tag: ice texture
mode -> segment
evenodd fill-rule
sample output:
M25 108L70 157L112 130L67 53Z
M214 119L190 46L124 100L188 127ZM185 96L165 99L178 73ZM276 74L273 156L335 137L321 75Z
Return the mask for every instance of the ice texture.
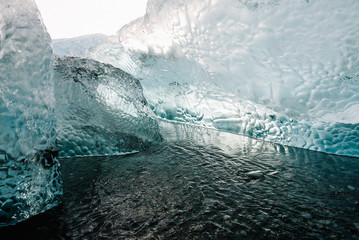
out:
M127 52L126 52L121 44L117 42L110 42L108 43L102 44L88 49L86 52L86 57L92 59L96 60L100 62L110 64L134 76L138 76L140 69L138 65Z
M68 56L72 56L85 57L86 55L87 50L93 47L95 47L111 41L109 36L102 34L92 34L88 35L71 38L57 39L52 40L53 53L61 57Z
M56 80L55 85L57 132L57 136L60 153L60 157L89 156L102 155L113 155L143 150L149 143L163 141L155 117L143 95L141 83L136 78L125 72L110 65L101 63L94 60L75 57L56 58L55 64Z
M145 95L153 110L158 116L168 119L198 124L292 146L331 153L355 156L359 156L359 28L358 20L359 2L355 0L336 1L314 0L255 0L251 1L225 0L149 0L145 16L134 21L118 31L119 42L137 65L131 68L137 78L143 79L142 83ZM108 63L116 65L119 61L114 58L109 58L109 53L102 57ZM101 53L96 51L96 58L101 60Z
M62 192L62 184L59 172L59 163L57 157L54 110L54 103L52 69L52 57L51 40L45 29L35 3L30 0L1 0L0 5L0 133L0 226L14 224L57 205Z

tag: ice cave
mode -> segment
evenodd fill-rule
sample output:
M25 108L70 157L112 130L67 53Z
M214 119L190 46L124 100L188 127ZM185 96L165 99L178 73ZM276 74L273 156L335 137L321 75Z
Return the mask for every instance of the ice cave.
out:
M29 229L34 225L48 229L46 234L34 231L38 239L160 239L359 239L359 0L332 1L318 0L148 0L146 13L121 28L111 36L97 34L65 39L51 39L34 0L0 0L0 234L20 234L18 229Z

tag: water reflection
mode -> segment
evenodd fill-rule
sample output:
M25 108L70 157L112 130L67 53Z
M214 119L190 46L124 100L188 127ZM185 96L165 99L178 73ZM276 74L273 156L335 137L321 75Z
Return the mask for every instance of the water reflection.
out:
M61 161L64 181L64 201L61 207L37 218L57 221L58 225L54 231L54 226L43 222L40 229L46 229L66 239L236 239L355 239L359 237L359 159L331 155L268 143L240 136L192 126L162 122L160 125L167 142L152 146L144 152L120 157L105 157L68 159ZM38 220L29 220L23 227L35 227Z

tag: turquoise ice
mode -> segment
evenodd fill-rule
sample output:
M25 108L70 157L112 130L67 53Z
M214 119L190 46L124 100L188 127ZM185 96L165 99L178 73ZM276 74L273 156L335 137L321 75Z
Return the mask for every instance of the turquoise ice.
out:
M5 0L0 2L0 115L0 226L16 223L57 205L62 194L62 183L59 173L59 163L57 157L57 153L55 127L53 81L52 76L52 57L51 40L45 29L36 6L33 1L25 0Z

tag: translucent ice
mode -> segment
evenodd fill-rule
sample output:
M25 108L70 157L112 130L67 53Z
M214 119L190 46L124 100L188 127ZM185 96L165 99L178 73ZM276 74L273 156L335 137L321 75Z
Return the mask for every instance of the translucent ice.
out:
M125 26L118 32L119 42L131 56L131 60L138 65L137 77L143 79L144 93L155 113L162 117L178 121L190 122L293 146L332 153L359 156L359 49L358 1L352 0L330 2L322 0L297 1L281 0L252 1L224 0L197 1L181 0L149 0L146 15Z
M101 34L90 34L92 35L87 35L78 37L62 39L54 39L52 43L53 45L53 53L61 57L66 56L72 56L85 57L86 53L87 50L93 47L109 42L110 40L108 36Z
M0 226L13 224L57 205L62 192L61 181L58 171L59 164L57 158L55 127L52 70L52 54L50 38L43 25L40 15L34 2L29 0L1 0L0 5L0 128Z
M67 57L62 59L58 58L55 62L56 78L55 88L58 143L61 157L105 155L111 155L142 150L150 142L162 140L156 120L143 94L141 85L138 80L129 74L110 65L100 63L94 60L71 57Z
M138 65L133 61L131 57L124 49L120 43L116 42L110 42L90 48L86 52L86 57L92 59L105 63L110 64L132 75L137 76L140 69Z

